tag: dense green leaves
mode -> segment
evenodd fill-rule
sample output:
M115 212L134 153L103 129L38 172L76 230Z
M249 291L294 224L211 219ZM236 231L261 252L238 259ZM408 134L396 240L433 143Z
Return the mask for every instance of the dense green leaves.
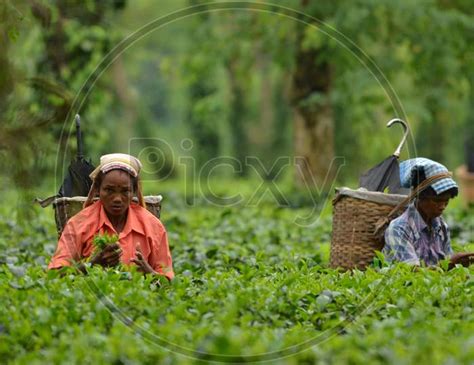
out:
M293 121L291 87L297 49L296 32L302 30L302 50L314 53L309 70L326 63L333 74L328 94L315 91L297 102L313 108L330 101L334 111L336 155L346 158L340 177L354 182L361 171L393 152L401 134L386 130L384 123L398 111L386 93L391 86L409 120L420 154L446 162L452 170L462 162L461 139L472 132L473 69L472 60L472 6L468 0L434 1L286 1L279 4L319 19L326 24L307 23L266 8L264 2L250 10L245 2L231 8L175 18L137 40L103 71L77 112L83 113L86 153L97 163L100 154L129 150L143 159L149 192L156 193L158 183L172 187L165 197L163 216L172 250L177 279L161 288L138 272L95 268L85 277L70 269L46 272L46 266L57 245L52 211L43 211L27 222L15 215L31 205L31 190L45 177L50 195L63 177L53 184L51 176L69 161L75 144L60 132L74 98L112 48L145 24L198 1L35 1L15 4L12 0L1 3L0 86L2 193L5 202L0 211L0 363L198 363L205 360L233 362L267 360L279 364L334 363L415 363L444 364L471 363L474 357L473 268L413 271L408 266L384 267L382 258L365 272L344 273L328 268L331 217L324 211L311 226L298 226L301 217L311 216L323 197L282 189L289 204L276 207L274 196L254 197L259 181L243 186L237 180L200 183L197 167L213 156L234 156L243 166L231 173L244 173L246 156L258 156L268 170L279 156L292 156ZM472 212L454 208L447 216L456 250L473 250ZM177 182L157 180L175 171L189 175L183 195L175 193ZM238 192L248 204L217 206ZM6 190L11 179L17 188L31 189L28 195ZM293 177L294 164L289 164L282 175ZM155 155L145 153L151 145Z
M425 269L415 272L405 266L370 268L366 271L342 272L327 268L331 225L330 217L324 213L312 227L299 227L294 223L295 215L308 213L308 208L282 209L270 203L263 203L256 207L219 208L211 205L188 207L169 201L163 220L169 233L176 274L174 282L160 288L149 278L134 270L125 274L112 269L92 268L88 276L79 275L72 269L45 272L45 266L55 247L55 234L52 217L45 211L32 223L15 223L4 216L0 219L2 231L0 277L0 359L23 363L82 363L86 362L149 363L166 361L178 364L200 362L195 359L228 361L267 360L278 364L323 363L468 363L473 356L472 336L474 317L472 307L474 283L473 268L457 268L451 271ZM448 216L460 225L453 232L454 244L472 250L472 237L468 230L471 215L454 208Z

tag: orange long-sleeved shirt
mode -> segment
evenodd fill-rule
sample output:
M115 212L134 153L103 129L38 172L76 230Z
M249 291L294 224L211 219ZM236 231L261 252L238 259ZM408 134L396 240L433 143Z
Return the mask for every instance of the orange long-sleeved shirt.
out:
M123 252L121 259L122 263L129 264L131 259L135 257L136 248L139 244L143 256L154 270L170 279L174 277L171 254L169 248L166 231L162 223L155 216L139 205L132 203L128 210L127 220L123 229L119 236L119 244ZM104 233L117 234L106 214L101 202L97 201L77 214L68 221L58 242L58 247L47 268L52 269L71 265L73 261L77 261L90 256L94 248L92 241L95 234Z

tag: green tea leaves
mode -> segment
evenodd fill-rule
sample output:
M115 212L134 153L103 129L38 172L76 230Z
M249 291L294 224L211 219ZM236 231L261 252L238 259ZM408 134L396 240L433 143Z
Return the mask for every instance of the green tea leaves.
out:
M96 249L101 250L105 249L106 245L113 244L117 242L119 238L117 234L112 234L104 233L102 234L98 234L94 236L92 242Z

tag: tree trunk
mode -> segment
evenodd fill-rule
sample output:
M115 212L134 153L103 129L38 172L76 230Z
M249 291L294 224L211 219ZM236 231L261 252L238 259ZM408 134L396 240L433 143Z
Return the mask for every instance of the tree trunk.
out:
M321 105L317 110L309 111L296 107L294 118L294 152L297 159L297 169L296 176L298 184L306 183L311 184L316 183L320 189L327 176L331 180L333 176L333 171L329 171L334 154L333 143L333 122L332 109L330 105Z
M211 96L215 92L214 88L210 85L208 73L204 70L199 70L199 74L189 87L189 108L187 112L187 121L190 131L195 143L194 155L197 161L197 167L201 167L211 159L217 157L220 149L219 136L215 123L215 118L214 114L203 115L203 113L197 113L195 109L196 104L203 99Z
M8 46L9 40L7 35L8 29L2 25L0 28L0 94L0 116L3 122L3 113L6 109L8 101L7 96L12 92L14 84L14 80L12 76L11 66L10 62L8 58ZM3 18L7 16L2 14L1 19L2 23L7 20Z
M125 153L129 153L129 141L133 136L134 125L136 124L138 117L136 103L136 99L128 82L126 71L123 61L123 57L119 56L113 63L111 67L112 75L117 97L120 102L120 108L123 112L119 124L115 130L115 139L117 148Z
M245 107L244 96L244 91L238 76L238 58L232 58L226 63L226 67L229 83L230 93L231 97L229 115L229 124L231 135L233 155L238 159L241 164L242 168L238 175L245 176L248 171L245 160L249 150L249 143L244 124L244 112Z
M303 49L302 45L303 37L302 30L298 38L298 49L296 53L296 63L293 75L291 96L294 113L294 152L297 162L296 181L300 184L306 183L311 184L316 183L320 189L327 176L331 181L334 176L334 171L329 171L334 154L334 133L333 110L329 97L331 82L331 70L328 62L317 60L320 50L308 49Z
M272 91L273 91L271 75L270 74L270 64L266 55L261 52L259 52L257 59L257 67L258 71L261 76L259 93L260 95L260 119L257 133L259 136L257 138L265 157L269 157L270 148L273 135L276 131L274 129L274 107L272 98L273 96Z

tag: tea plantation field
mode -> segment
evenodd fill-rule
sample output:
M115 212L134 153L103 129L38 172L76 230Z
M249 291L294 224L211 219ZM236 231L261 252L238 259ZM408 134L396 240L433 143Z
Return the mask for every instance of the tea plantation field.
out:
M0 363L29 364L101 364L181 364L258 362L276 364L471 364L474 360L474 266L449 271L424 269L414 272L402 265L391 267L376 265L364 272L343 273L328 268L331 221L330 210L325 211L311 228L295 225L295 217L309 214L310 207L280 208L271 202L262 202L256 206L219 207L202 203L189 208L178 197L166 196L162 219L169 232L176 278L172 283L159 288L139 273L94 269L87 277L68 270L62 278L57 272L46 272L45 267L56 246L55 227L51 209L35 211L34 219L28 220L12 214L6 207L0 209ZM474 250L472 213L453 207L446 214L453 227L453 241L457 250Z

